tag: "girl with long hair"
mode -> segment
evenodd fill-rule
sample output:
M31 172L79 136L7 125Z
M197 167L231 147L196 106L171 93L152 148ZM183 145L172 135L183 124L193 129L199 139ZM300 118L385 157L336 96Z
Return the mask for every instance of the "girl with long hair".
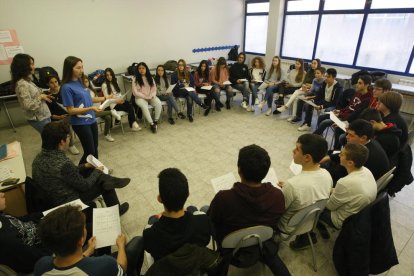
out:
M194 78L190 73L187 68L186 62L181 58L178 62L178 66L174 73L172 74L171 79L171 83L172 85L176 84L173 90L174 97L178 97L185 98L187 103L187 115L190 122L193 122L193 101L204 109L207 109L207 106L203 103L201 101L195 91L194 84Z
M16 54L13 59L10 67L12 80L12 87L16 94L19 103L24 112L24 115L28 123L36 130L40 133L42 132L44 126L51 121L51 114L46 103L52 101L52 96L44 94L40 88L33 82L33 76L35 68L34 62L34 58L26 54Z
M132 92L135 97L135 101L142 111L143 115L150 125L152 132L155 133L157 132L157 127L158 121L160 117L162 109L162 105L160 100L156 95L157 88L156 87L155 82L150 73L148 66L144 62L140 62L137 66L137 71L136 75L132 78ZM155 117L153 121L149 109L149 103L155 110Z
M217 111L221 111L222 104L220 102L220 92L216 93L213 89L211 85L209 68L208 63L206 60L202 60L199 65L195 73L194 77L196 89L197 93L206 94L206 102L205 102L208 108L205 110L204 114L206 117L209 113L211 108L211 103L213 99L214 99L216 103L215 107ZM206 89L206 87L208 87L211 89Z
M105 68L105 80L101 88L104 96L108 98L112 98L117 99L117 104L112 104L109 108L113 117L114 117L119 121L121 120L121 116L116 111L123 111L127 113L128 117L129 125L132 131L137 131L141 130L137 122L133 106L126 100L124 99L117 81L114 71L110 68Z
M154 79L157 87L157 96L161 101L165 101L167 103L167 107L168 119L169 123L173 125L175 122L172 115L172 110L174 109L177 114L178 118L184 119L186 118L184 114L183 113L179 111L177 104L174 97L173 97L171 92L166 93L170 85L165 71L165 67L162 65L158 65L156 69L156 74Z
M252 66L249 70L250 78L251 78L250 87L252 94L251 104L247 109L247 111L254 112L254 105L258 105L259 103L257 96L258 89L261 84L265 81L266 73L264 60L260 57L254 57L251 63L251 67Z
M227 64L227 63L224 57L220 57L217 62L215 66L212 69L210 73L210 81L213 85L213 91L217 94L219 95L221 90L225 90L226 92L226 108L230 110L230 102L231 98L233 95L233 89L229 80L229 70ZM220 108L221 107L225 106L219 101L215 105L219 104Z
M283 83L283 84L278 86L277 91L279 96L276 102L278 108L279 107L284 105L284 96L290 94L294 93L297 89L300 89L303 83L305 75L304 67L304 63L303 59L297 59L295 62L295 67L288 74L287 78ZM274 114L280 113L276 110Z

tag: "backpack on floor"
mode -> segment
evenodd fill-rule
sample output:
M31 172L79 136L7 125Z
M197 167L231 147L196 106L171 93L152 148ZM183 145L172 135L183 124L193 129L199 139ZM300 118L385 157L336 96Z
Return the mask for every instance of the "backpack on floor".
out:
M44 88L45 89L49 88L48 85L48 77L51 76L55 76L59 78L59 76L56 70L53 68L49 66L44 66L46 67L36 68L36 70L38 74L38 83L40 88Z
M131 63L133 64L129 66L128 65L127 72L129 76L134 76L138 74L137 67L138 63L134 62L135 63Z
M94 85L98 87L102 86L102 85L105 80L105 71L101 69L98 69L93 72L89 74L88 73L88 78L92 81Z

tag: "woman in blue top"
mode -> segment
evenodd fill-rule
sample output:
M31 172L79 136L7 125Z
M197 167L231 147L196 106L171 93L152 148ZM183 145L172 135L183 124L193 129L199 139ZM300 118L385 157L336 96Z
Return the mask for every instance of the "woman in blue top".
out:
M66 108L69 115L71 115L70 121L73 129L79 138L83 148L84 153L79 163L80 164L86 163L86 157L90 154L97 158L98 158L98 130L95 116L95 112L100 112L101 110L92 104L95 102L101 102L106 100L106 97L91 97L89 92L83 85L81 80L84 73L82 60L73 56L69 56L64 60L61 93L63 103Z

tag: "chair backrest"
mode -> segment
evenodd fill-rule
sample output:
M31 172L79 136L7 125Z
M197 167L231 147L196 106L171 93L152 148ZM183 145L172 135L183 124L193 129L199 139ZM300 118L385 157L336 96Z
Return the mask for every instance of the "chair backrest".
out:
M391 180L393 177L393 172L394 172L396 168L395 166L387 172L376 181L377 185L377 191L379 192L385 188Z
M306 207L299 211L289 220L288 225L289 227L293 227L294 229L290 235L298 235L306 233L311 231L315 228L320 214L325 207L327 203L327 199L317 201L311 205Z
M257 226L245 228L235 231L225 236L222 242L222 248L234 248L233 255L241 248L247 247L258 244L261 249L262 247L262 242L270 239L273 235L273 229L268 226L259 225L261 226Z

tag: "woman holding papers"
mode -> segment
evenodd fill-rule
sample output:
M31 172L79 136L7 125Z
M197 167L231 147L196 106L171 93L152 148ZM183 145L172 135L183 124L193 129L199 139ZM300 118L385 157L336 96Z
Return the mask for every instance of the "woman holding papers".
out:
M111 111L105 110L98 112L95 114L97 118L102 118L100 119L104 121L104 131L105 139L110 142L114 142L115 140L112 136L111 137L110 130L112 123L112 116ZM90 83L89 79L87 75L83 75L82 78L82 82L85 87L89 92L92 98L96 97L98 96L96 91L90 84ZM100 104L101 103L94 103L93 105L99 108Z
M69 115L71 115L70 122L82 145L84 153L79 162L80 165L86 163L86 157L90 154L97 158L98 158L98 130L96 120L95 113L102 110L92 104L95 102L101 102L107 99L104 97L98 97L92 98L88 90L84 86L81 79L84 73L82 59L73 56L69 56L64 60L61 92L63 104L66 108Z
M162 105L160 100L156 95L157 88L156 87L155 82L150 73L148 66L144 62L140 62L137 66L137 71L136 75L132 78L132 92L135 97L135 101L142 111L144 117L150 124L151 129L153 133L157 133L157 124L161 114L162 109ZM155 110L155 117L153 121L149 109L150 104Z
M201 101L195 91L194 84L194 78L190 73L187 68L186 63L182 58L178 62L178 66L176 70L171 77L171 83L172 85L176 84L173 90L174 97L178 97L185 98L187 103L187 115L190 122L193 122L193 101L195 102L204 109L207 109L207 106L203 103Z
M105 80L101 88L104 96L107 98L116 100L116 102L110 105L110 109L112 116L116 118L119 122L121 120L121 116L116 111L123 111L128 113L128 119L130 127L133 131L138 131L141 129L137 123L134 110L132 106L128 101L124 99L124 96L119 92L121 91L116 78L114 71L110 68L105 68Z
M257 97L257 93L258 89L262 84L265 80L266 73L264 60L260 57L254 57L251 63L252 66L249 71L250 76L251 80L250 84L250 88L252 92L251 106L247 108L247 112L248 111L254 112L254 105L258 105L259 101Z
M226 92L226 108L230 110L230 100L233 95L233 89L229 80L229 70L227 64L227 63L224 57L220 57L217 62L216 66L212 68L212 69L210 73L210 81L213 85L213 91L217 94L219 94L221 90L225 90ZM223 106L220 101L219 103L222 108Z
M169 83L167 76L165 72L165 67L162 65L158 65L156 70L156 74L154 79L157 87L157 96L161 101L165 101L167 103L168 111L167 109L169 123L173 125L175 122L172 116L172 109L174 109L177 114L178 118L184 119L186 118L184 114L183 113L179 111L177 104L173 96L172 95L172 88Z
M206 117L209 113L211 108L211 103L214 98L216 104L215 106L217 111L221 111L221 107L223 107L220 101L220 92L216 92L212 89L213 87L211 84L209 74L209 68L208 64L206 60L202 60L199 65L194 75L195 85L197 93L206 94L207 97L205 102L208 108L205 110L204 114Z
M34 60L30 55L24 54L16 54L14 57L10 67L12 79L12 86L17 96L20 105L24 112L24 115L29 124L40 133L42 132L44 126L51 121L51 114L46 103L51 101L52 97L49 95L43 94L41 89L34 84L33 79L33 74L35 69Z

